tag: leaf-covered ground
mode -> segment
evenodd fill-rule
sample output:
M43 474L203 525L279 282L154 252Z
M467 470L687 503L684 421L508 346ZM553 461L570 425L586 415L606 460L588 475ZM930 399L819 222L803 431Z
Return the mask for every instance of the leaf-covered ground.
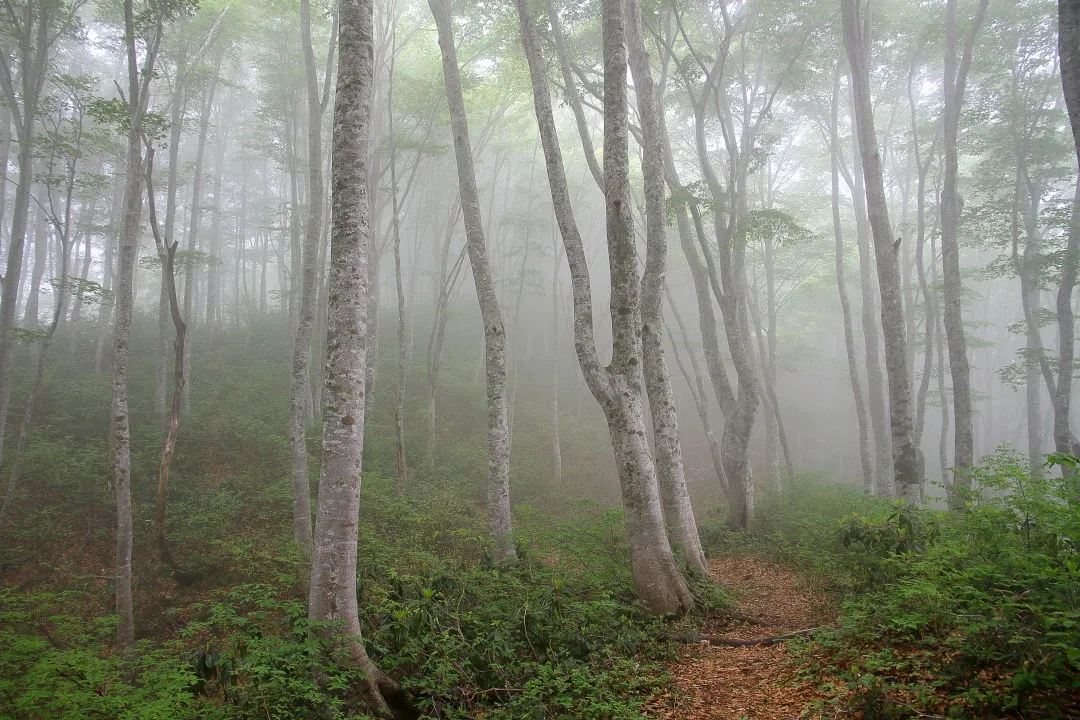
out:
M665 720L745 719L750 720L792 720L801 716L806 708L822 696L816 681L797 678L798 667L783 643L752 646L727 646L704 641L687 645L670 668L676 690L669 695L655 699L649 706L649 717ZM736 640L755 640L774 637L827 624L835 617L828 599L803 576L778 564L750 556L733 556L710 559L710 569L719 582L734 594L739 604L735 618L704 626L701 637L721 637Z

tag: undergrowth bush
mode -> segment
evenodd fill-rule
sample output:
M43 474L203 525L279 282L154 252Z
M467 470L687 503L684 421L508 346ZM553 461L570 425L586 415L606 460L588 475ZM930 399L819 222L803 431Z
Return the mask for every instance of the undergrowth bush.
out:
M966 508L959 512L914 508L899 502L857 497L831 488L804 486L766 504L756 547L801 561L831 577L845 599L835 631L817 635L803 656L813 674L824 668L842 690L824 711L835 717L892 718L933 715L941 717L1060 717L1078 706L1080 683L1080 517L1075 478L1060 478L1051 467L1032 473L1024 456L1003 449L970 471L973 490L965 496Z

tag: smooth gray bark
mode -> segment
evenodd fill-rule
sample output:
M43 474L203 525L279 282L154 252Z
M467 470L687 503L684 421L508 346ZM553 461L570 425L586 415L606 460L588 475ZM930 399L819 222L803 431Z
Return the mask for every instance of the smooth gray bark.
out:
M130 485L131 481L130 424L128 402L128 360L134 301L134 274L141 220L144 171L142 151L142 123L149 102L149 86L162 36L162 18L157 18L156 27L142 52L137 49L133 0L123 0L127 70L128 131L123 208L115 298L115 317L112 362L111 440L114 487L117 507L116 564L115 590L117 621L117 644L124 649L134 644L134 610L132 592L132 562L133 524Z
M630 66L638 102L638 115L641 126L646 223L646 262L640 290L641 340L645 383L654 431L655 465L664 512L674 551L694 570L708 577L708 572L686 483L676 406L668 367L663 350L663 290L666 284L667 256L665 189L663 151L659 114L661 110L657 89L653 80L641 28L641 8L638 0L628 0L626 24Z
M1059 369L1057 382L1052 394L1054 413L1054 433L1055 451L1080 456L1080 444L1070 426L1072 379L1075 354L1075 322L1072 307L1072 293L1077 281L1077 267L1080 262L1080 182L1078 182L1073 204L1069 235L1056 302L1059 350ZM1080 0L1059 0L1059 53L1062 83L1078 162L1080 164Z
M506 334L488 258L461 81L452 29L452 16L449 0L428 0L438 29L446 94L450 112L461 205L465 224L467 249L484 327L486 388L488 411L488 534L494 544L493 558L496 563L516 561L510 510L509 464L510 444L507 391Z
M963 501L953 493L953 488L964 489L970 488L970 480L966 473L974 458L974 445L970 369L965 332L962 317L962 284L960 273L958 231L959 210L958 179L958 136L960 116L974 42L985 16L988 0L980 0L960 57L957 56L956 0L947 0L945 10L946 46L944 64L944 95L943 128L944 170L940 205L941 223L940 227L944 289L943 294L943 309L945 333L948 346L954 413L954 469L952 479L948 486L950 507L959 507Z
M882 307L882 325L884 333L886 369L888 378L893 459L896 487L900 497L915 505L922 503L922 484L917 465L917 455L912 439L911 387L908 372L905 329L897 252L898 244L892 237L883 179L881 157L878 149L869 84L869 13L860 11L861 0L842 0L842 11L844 42L851 70L855 120L865 177L868 214L873 235Z
M592 293L585 253L572 206L532 9L529 0L517 0L522 40L530 72L536 118L542 142L552 199L571 275L574 316L575 351L587 385L605 413L620 480L633 579L638 596L653 613L661 614L689 609L694 599L675 561L665 530L655 470L648 447L641 393L641 325L636 251L630 225L630 214L625 35L622 0L605 0L603 7L605 146L604 161L609 258L612 282L611 311L613 351L611 364L602 367L596 349L592 315Z
M329 281L323 448L309 590L309 619L326 624L323 631L332 636L344 652L344 661L361 672L355 683L367 703L380 718L392 717L386 698L397 696L398 686L375 666L366 652L361 635L356 587L359 513L365 403L369 249L371 242L368 176L369 132L373 78L372 3L368 0L339 0L339 67L334 108L331 251Z

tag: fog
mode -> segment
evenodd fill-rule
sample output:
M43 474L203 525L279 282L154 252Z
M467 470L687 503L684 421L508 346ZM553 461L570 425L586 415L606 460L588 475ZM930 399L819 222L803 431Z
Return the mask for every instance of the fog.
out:
M759 491L790 480L775 418L780 417L792 470L860 485L859 426L847 359L852 352L864 402L889 410L881 358L873 358L877 381L867 378L867 335L886 345L865 206L852 117L852 97L837 8L827 3L740 3L652 8L645 14L646 42L660 83L671 164L686 193L668 192L664 350L677 400L680 435L692 495L716 503L723 497L694 396L719 433L725 418L706 371L695 286L676 227L677 206L693 207L707 246L715 213L736 219L735 240L745 256L745 327L763 398L753 423L751 462ZM192 358L272 325L296 331L300 315L303 250L309 218L309 118L298 5L267 0L241 3L201 2L164 21L148 101L157 211L168 242L177 242L177 289ZM1025 358L1060 356L1054 313L1076 177L1056 58L1055 3L991 3L973 43L959 126L959 250L972 396L975 458L1008 444L1036 458L1053 449L1053 401L1038 370L1025 371ZM30 1L26 17L49 28L49 42L17 46L26 26L4 19L5 99L0 105L0 225L8 312L3 411L12 416L25 400L12 394L12 373L23 373L53 314L68 235L67 296L51 355L92 354L97 373L108 373L125 168L122 124L108 110L126 83L118 13L110 3L66 2L49 18ZM483 337L468 256L435 29L427 5L394 0L375 8L375 86L371 124L372 306L377 317L375 392L390 393L396 378L395 204L404 297L408 464L430 469L445 450L429 436L454 419L463 386L483 403ZM618 486L611 460L600 413L575 360L570 274L553 210L515 13L509 5L483 2L453 8L487 251L507 334L513 448L526 445L521 433L549 436L548 404L563 436L591 434L597 459L585 475L563 460L565 486L617 502ZM910 386L919 417L923 477L932 484L948 482L953 459L952 379L943 361L941 247L943 21L937 4L889 2L875 8L869 52L870 88L900 274ZM597 347L604 364L611 359L608 256L602 191L586 160L603 159L599 11L587 2L560 9L559 40L541 7L540 29L573 205L590 268ZM137 345L156 357L156 375L138 381L164 419L173 334L161 288L161 263L143 210L134 285ZM311 8L316 90L322 100L322 177L331 178L335 10L318 2ZM314 402L322 403L331 191L318 212L310 388ZM640 118L631 102L631 186L639 263L646 255ZM841 235L854 345L847 348L837 284L835 232ZM213 385L214 371L204 358L189 367L184 408ZM29 170L22 167L28 93L38 82ZM725 195L710 196L700 160L704 152ZM976 3L960 3L960 42L969 36ZM831 216L830 167L838 167L839 228ZM736 375L717 310L721 364ZM836 102L837 153L830 151L830 102ZM135 46L140 63L152 49L145 27ZM482 417L475 415L470 442L483 447ZM1025 306L1039 341L1024 339ZM15 198L29 177L28 199Z

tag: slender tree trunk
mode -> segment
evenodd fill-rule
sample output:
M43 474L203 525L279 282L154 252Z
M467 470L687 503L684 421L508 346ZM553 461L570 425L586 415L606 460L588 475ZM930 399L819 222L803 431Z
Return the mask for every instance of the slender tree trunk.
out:
M560 314L559 257L557 237L553 232L552 308L551 393L549 411L549 424L551 428L552 458L552 484L557 489L561 489L563 481L563 466L561 444L559 402L559 375L560 327L562 319Z
M945 382L946 354L941 317L935 300L934 305L928 309L932 314L932 319L927 321L934 323L934 331L936 359L939 370L937 374L937 391L940 402L941 414L941 423L938 446L938 456L942 483L946 482L949 476L948 447L948 437L951 421L950 404L947 388ZM931 235L931 284L934 288L939 285L936 261L937 255L936 242Z
M837 129L838 119L840 72L840 61L838 61L834 77L831 106L830 133L831 161L830 165L832 218L835 240L835 260L837 287L842 313L847 362L850 381L854 398L858 429L858 445L864 492L869 495L874 493L874 464L871 456L867 410L857 361L852 314L845 279L845 252L841 221L839 198L839 157L840 147Z
M167 495L170 469L178 435L185 377L185 344L187 327L182 317L175 282L175 258L179 243L165 237L157 219L153 182L153 165L154 149L149 145L146 152L145 178L147 193L148 214L163 275L163 281L168 299L170 316L175 329L173 389L165 441L160 462L155 501L155 537L161 562L168 567L177 581L185 585L195 581L195 576L183 570L173 556L167 539L166 524Z
M902 498L915 505L922 503L922 487L917 468L917 458L912 438L911 388L907 370L906 343L897 252L898 244L892 239L883 179L881 157L878 150L869 85L869 14L859 12L859 0L842 0L844 39L850 66L855 104L855 120L865 177L868 213L874 240L882 307L882 324L884 332L886 368L889 382L890 420L896 488Z
M980 0L961 58L957 58L956 0L947 0L945 9L946 43L944 74L943 146L944 150L944 168L940 207L941 219L941 239L944 291L943 304L945 333L948 346L954 410L954 470L951 482L947 485L950 507L957 508L963 504L963 498L955 496L954 489L968 489L971 483L966 473L974 458L974 444L969 357L962 317L962 288L957 231L959 210L958 201L958 130L968 70L970 66L974 41L985 15L988 0Z
M41 283L45 273L47 261L46 220L42 212L37 212L34 226L33 239L34 260L30 275L30 283L24 310L24 327L28 330L37 330L39 323L39 301L41 289Z
M141 69L139 65L136 43L133 0L124 0L125 43L127 56L129 123L122 225L115 297L115 318L112 364L111 442L114 486L117 506L116 563L115 584L118 646L127 649L134 644L134 619L132 589L132 560L133 526L130 485L131 471L130 423L128 401L128 361L134 299L134 272L137 255L142 205L143 169L141 123L147 100L140 77L148 84L156 48L149 51Z
M449 268L449 255L454 231L461 213L461 203L455 199L453 209L447 223L442 248L432 331L429 340L427 351L427 373L426 396L427 428L424 464L424 471L429 473L433 470L438 437L436 421L438 381L446 328L449 317L449 305L464 256L464 251L458 258L453 268Z
M310 0L301 0L301 38L306 78L308 121L308 208L301 254L300 291L298 318L294 339L290 388L290 440L292 460L293 524L294 539L306 562L311 558L311 521L310 490L306 436L307 418L311 401L309 373L315 309L317 266L323 198L322 159L322 107L311 37Z
M394 274L397 305L397 378L394 421L395 425L397 485L399 492L407 483L407 466L405 454L405 416L407 344L406 329L406 305L402 271L400 220L401 212L396 164L396 142L393 101L394 95L394 69L397 52L396 35L397 20L396 15L392 21L393 45L389 61L387 102L391 184Z
M720 442L713 429L708 407L708 397L700 367L692 347L686 327L668 292L669 306L679 328L682 341L687 353L692 370L692 376L681 359L675 339L669 331L669 339L677 365L694 399L696 409L704 432L719 486L725 495L729 492L727 479L724 473Z
M181 86L174 93L171 106L169 146L169 162L165 221L162 230L164 237L171 242L174 236L178 187L179 157L179 148L182 136L184 111L186 96ZM158 306L158 328L157 371L155 379L155 416L163 419L167 418L167 373L168 359L166 330L169 314L168 280L163 274L159 291ZM185 64L185 46L181 46L181 53L178 67L182 68Z
M876 313L877 284L874 279L873 254L871 247L871 233L866 205L866 195L862 161L856 134L854 141L851 188L856 218L859 259L861 306L860 321L865 349L868 403L873 441L875 467L874 494L889 495L893 494L891 443L888 418L885 403L885 382L882 374L879 323Z
M488 411L488 514L489 537L494 544L493 556L496 563L516 561L510 513L509 461L510 441L508 416L506 366L506 334L488 258L462 89L452 29L452 18L449 0L429 0L429 6L437 24L443 63L443 72L450 115L458 174L459 192L466 230L467 248L484 327L485 347L486 387Z
M1080 262L1080 182L1078 182L1073 205L1069 235L1056 302L1059 349L1059 368L1058 379L1052 397L1054 412L1054 433L1055 451L1080 456L1080 445L1070 427L1072 375L1075 353L1074 315L1072 309L1072 293L1077 281L1077 267ZM1077 158L1080 164L1080 0L1059 0L1059 52L1062 82Z

